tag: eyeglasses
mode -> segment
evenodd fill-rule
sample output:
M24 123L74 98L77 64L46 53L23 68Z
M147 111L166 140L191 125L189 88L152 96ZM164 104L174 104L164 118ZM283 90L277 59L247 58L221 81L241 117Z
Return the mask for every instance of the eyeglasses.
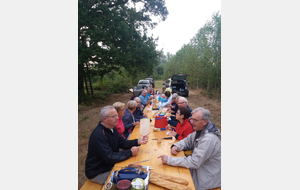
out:
M125 111L125 109L121 109L118 111Z
M205 119L201 119L199 120L191 118L190 121L194 123L200 121L200 120L204 120Z
M106 117L110 117L117 118L118 116L119 115L114 115L112 116L104 116Z
M182 104L187 102L181 102L179 103L178 101L178 104Z

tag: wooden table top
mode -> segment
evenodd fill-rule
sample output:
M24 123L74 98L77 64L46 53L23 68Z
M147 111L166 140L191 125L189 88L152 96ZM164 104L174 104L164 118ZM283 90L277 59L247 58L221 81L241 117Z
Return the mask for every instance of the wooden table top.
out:
M153 140L151 139L162 137L168 137L166 134L167 130L161 131L154 131L154 123L155 121L153 111L144 111L147 113L147 117L152 119L152 122L150 124L150 133L148 136L148 143L144 145L139 146L139 152L137 156L133 157L118 163L116 163L111 173L105 183L108 182L113 171L122 169L121 168L129 165L143 160L150 159L150 160L145 162L139 163L141 165L150 166L154 169L149 170L154 172L185 179L189 182L188 186L192 189L195 189L194 185L189 169L181 167L167 165L163 164L160 158L158 159L157 157L164 154L169 156L178 157L184 157L184 151L180 151L176 156L171 154L170 147L174 142L179 142L175 139L162 140L162 143L157 143L157 140ZM136 126L128 139L137 139L141 137L139 131L141 126ZM148 190L164 190L165 188L156 185L149 182ZM156 116L160 111L155 114ZM106 188L103 186L103 190Z

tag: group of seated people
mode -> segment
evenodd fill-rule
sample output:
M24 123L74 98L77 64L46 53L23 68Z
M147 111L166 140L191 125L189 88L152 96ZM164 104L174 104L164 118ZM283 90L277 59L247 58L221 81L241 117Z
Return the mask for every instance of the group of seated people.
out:
M117 110L118 116L118 118L116 127L121 136L122 136L126 139L127 139L136 125L140 125L140 119L148 117L147 116L147 114L142 111L140 106L141 102L140 98L135 96L134 100L129 100L127 103L127 109L125 109L125 104L121 102L114 102L113 107Z
M153 99L154 91L154 90L151 84L150 84L148 89L146 86L142 88L138 96L132 96L131 99L132 100L137 97L139 97L141 101L141 105L140 107L142 111L143 111L146 106L150 103L151 99Z
M177 155L177 151L188 149L192 150L192 154L186 158L180 158L164 155L159 157L164 164L189 168L196 188L196 190L203 190L216 188L221 186L221 160L220 133L216 126L209 120L210 116L210 111L200 107L192 111L186 98L180 96L176 93L172 94L168 89L164 91L167 101L163 106L168 108L167 112L171 113L166 127L169 136L173 136L180 141L173 144L170 148L172 154ZM148 136L143 136L139 139L129 140L128 139L135 126L140 125L140 119L147 117L147 113L143 113L144 108L148 105L152 97L153 87L143 90L138 97L133 97L128 101L125 110L125 103L120 102L116 102L111 106L103 107L100 113L100 121L98 125L91 134L89 141L88 155L86 161L86 176L92 181L103 185L115 163L120 162L138 154L139 146L148 142ZM198 144L194 147L194 141ZM110 147L112 143L114 147Z

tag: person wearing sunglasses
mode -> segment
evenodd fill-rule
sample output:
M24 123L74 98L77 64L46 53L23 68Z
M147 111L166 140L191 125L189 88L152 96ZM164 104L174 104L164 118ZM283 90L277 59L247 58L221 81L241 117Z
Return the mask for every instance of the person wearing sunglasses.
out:
M100 120L98 124L91 134L89 139L88 146L88 151L86 160L85 165L85 173L87 178L96 183L104 184L112 169L116 163L123 161L129 158L138 154L139 150L139 146L148 142L148 136L146 135L139 138L140 139L128 140L124 139L119 133L115 126L117 125L118 118L118 114L116 109L112 106L106 106L101 109L100 114ZM123 152L118 150L123 149Z
M170 148L172 154L177 155L177 152L184 150L192 150L191 155L186 157L175 157L164 155L159 156L163 164L166 164L174 166L179 166L189 168L191 173L196 190L204 190L217 188L221 187L221 134L219 130L210 120L210 111L201 107L199 107L192 111L192 117L189 119L192 125L195 132L194 132L178 142L173 144Z

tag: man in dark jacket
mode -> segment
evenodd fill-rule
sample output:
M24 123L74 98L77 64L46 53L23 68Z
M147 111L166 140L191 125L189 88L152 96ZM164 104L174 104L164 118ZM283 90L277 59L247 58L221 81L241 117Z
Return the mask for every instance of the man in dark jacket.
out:
M136 121L140 121L140 119L148 117L147 116L147 114L145 113L143 113L142 108L143 110L143 106L141 106L141 101L139 97L135 97L134 100L135 101L137 102L137 106L136 109L133 113L133 115Z
M184 97L179 97L178 101L177 102L178 108L181 107L187 107L190 111L191 113L192 111L192 109L188 106L188 102L186 98ZM176 119L176 116L171 116L169 121L168 119L168 124L169 124L174 127L176 127L178 122ZM190 117L192 116L191 114Z
M115 164L122 161L127 159L132 156L137 156L139 149L139 145L148 143L148 136L142 136L141 138L133 140L126 140L120 135L115 126L117 124L118 116L117 112L113 106L106 106L100 110L100 122L90 135L88 147L88 152L85 165L85 173L88 179L92 181L100 184L104 184L112 169ZM119 148L128 150L126 150L119 152Z
M172 95L172 101L171 105L168 110L168 112L170 112L172 114L176 114L178 109L177 101L178 103L177 99L178 100L180 96L176 93L175 93L173 94Z

